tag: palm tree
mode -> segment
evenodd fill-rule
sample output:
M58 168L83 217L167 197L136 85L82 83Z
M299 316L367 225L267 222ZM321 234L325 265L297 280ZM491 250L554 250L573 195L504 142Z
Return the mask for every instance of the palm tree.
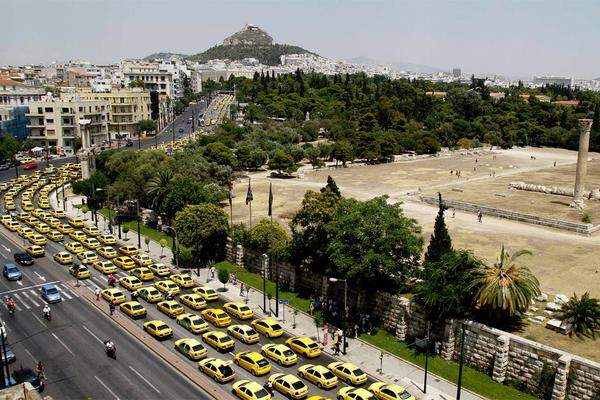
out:
M502 247L498 262L492 266L484 264L475 270L471 287L477 289L476 299L480 307L508 313L511 318L518 312L524 312L528 308L532 298L540 294L539 281L527 267L516 265L517 259L525 255L532 255L529 250L521 250L511 255Z
M591 298L587 291L579 298L574 294L572 298L563 306L559 317L566 323L571 324L570 337L574 333L579 337L590 337L594 340L596 333L600 332L600 301L595 298Z
M168 169L164 169L159 171L157 175L150 179L147 185L146 190L147 194L153 198L152 203L154 209L156 209L163 201L168 191L169 184L173 178L174 174L172 170Z

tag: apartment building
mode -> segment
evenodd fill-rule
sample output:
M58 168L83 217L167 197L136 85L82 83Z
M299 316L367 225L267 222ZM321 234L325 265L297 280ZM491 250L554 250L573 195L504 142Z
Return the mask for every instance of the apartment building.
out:
M49 95L44 97L39 101L34 101L29 103L29 113L30 123L28 127L30 131L30 137L38 146L43 147L47 146L52 147L56 145L58 152L74 150L76 137L80 137L84 128L90 133L92 144L99 144L108 139L108 119L110 106L106 100L88 100L74 95L56 98ZM79 120L90 120L89 124L81 125Z
M35 87L26 85L20 82L5 78L0 76L0 106L12 106L16 107L21 106L27 106L29 102L39 100L45 94L42 88Z
M175 96L173 72L166 65L155 63L141 62L127 61L123 63L122 68L124 84L129 86L132 82L141 81L144 85L144 89L151 91L157 91L159 94L168 96L170 98L174 98Z
M112 139L128 137L133 137L136 132L138 122L147 119L152 119L151 111L151 98L150 93L139 88L133 88L131 89L114 89L109 92L80 92L76 95L85 100L97 100L106 102L109 106L108 130Z

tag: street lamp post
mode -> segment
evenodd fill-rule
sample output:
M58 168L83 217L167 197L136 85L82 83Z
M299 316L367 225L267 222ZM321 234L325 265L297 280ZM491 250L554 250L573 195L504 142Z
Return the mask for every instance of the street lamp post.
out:
M462 376L464 360L464 347L465 339L466 325L464 321L463 320L462 324L460 347L459 370L458 374L458 378L457 391L456 400L460 400L461 398L462 380Z
M346 279L334 278L329 278L330 283L331 282L344 282L344 299L343 322L343 341L342 354L346 355L346 346L347 346L346 342L347 320L347 281Z
M139 199L136 199L136 211L137 227L138 245L138 249L141 249L141 242L140 223L140 218L139 203Z
M267 269L269 260L269 256L267 254L263 254L262 256L263 260L262 270L263 286L263 310L265 313L267 312L266 307L266 281Z
M121 219L120 219L118 214L120 206L119 200L119 196L117 193L116 205L117 203L117 220L118 234L118 238L120 239L122 238L121 229Z

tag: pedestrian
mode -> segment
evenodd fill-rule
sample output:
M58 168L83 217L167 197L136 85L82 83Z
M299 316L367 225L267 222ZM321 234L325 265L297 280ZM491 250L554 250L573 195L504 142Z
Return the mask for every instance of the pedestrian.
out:
M137 301L138 297L138 292L134 290L131 294L131 301Z
M556 167L557 163L558 162L554 161L554 167Z
M439 355L441 352L441 343L440 341L436 341L434 347L434 351L436 355Z
M242 296L244 295L244 283L242 282L240 282L240 291L239 295Z
M482 219L483 215L481 211L479 211L478 214L478 222L481 223L482 223Z
M453 208L452 211L452 218L455 218L455 208Z
M312 301L310 301L309 306L309 311L308 309L309 315L313 316L314 312L314 302Z
M44 367L41 361L38 361L36 368L36 371L38 379L41 379L44 375Z
M233 285L236 285L237 283L237 276L235 272L234 271L231 275L231 280Z
M215 275L215 267L213 266L212 265L210 269L211 279L214 279Z
M115 307L113 303L111 303L113 302L109 303L109 308L110 316L113 316L115 311Z
M336 339L334 343L334 353L335 355L339 355L340 353L340 342L338 337L336 335Z
M95 292L96 300L96 301L100 301L100 295L101 293L99 288L96 288L94 294Z
M359 336L359 325L356 323L355 322L354 329L354 338L358 338Z

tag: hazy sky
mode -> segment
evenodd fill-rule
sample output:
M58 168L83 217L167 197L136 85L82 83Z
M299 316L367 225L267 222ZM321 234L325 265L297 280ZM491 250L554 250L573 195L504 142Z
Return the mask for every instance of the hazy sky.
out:
M222 41L228 35L241 29L245 23L254 23L269 32L278 43L296 44L330 58L349 58L364 56L380 60L417 63L448 69L458 66L468 73L499 73L511 76L562 75L589 78L600 78L600 0L540 1L357 1L307 0L301 1L109 0L0 0L0 64L46 63L74 59L83 59L100 63L114 62L124 58L142 57L157 51L196 53Z

